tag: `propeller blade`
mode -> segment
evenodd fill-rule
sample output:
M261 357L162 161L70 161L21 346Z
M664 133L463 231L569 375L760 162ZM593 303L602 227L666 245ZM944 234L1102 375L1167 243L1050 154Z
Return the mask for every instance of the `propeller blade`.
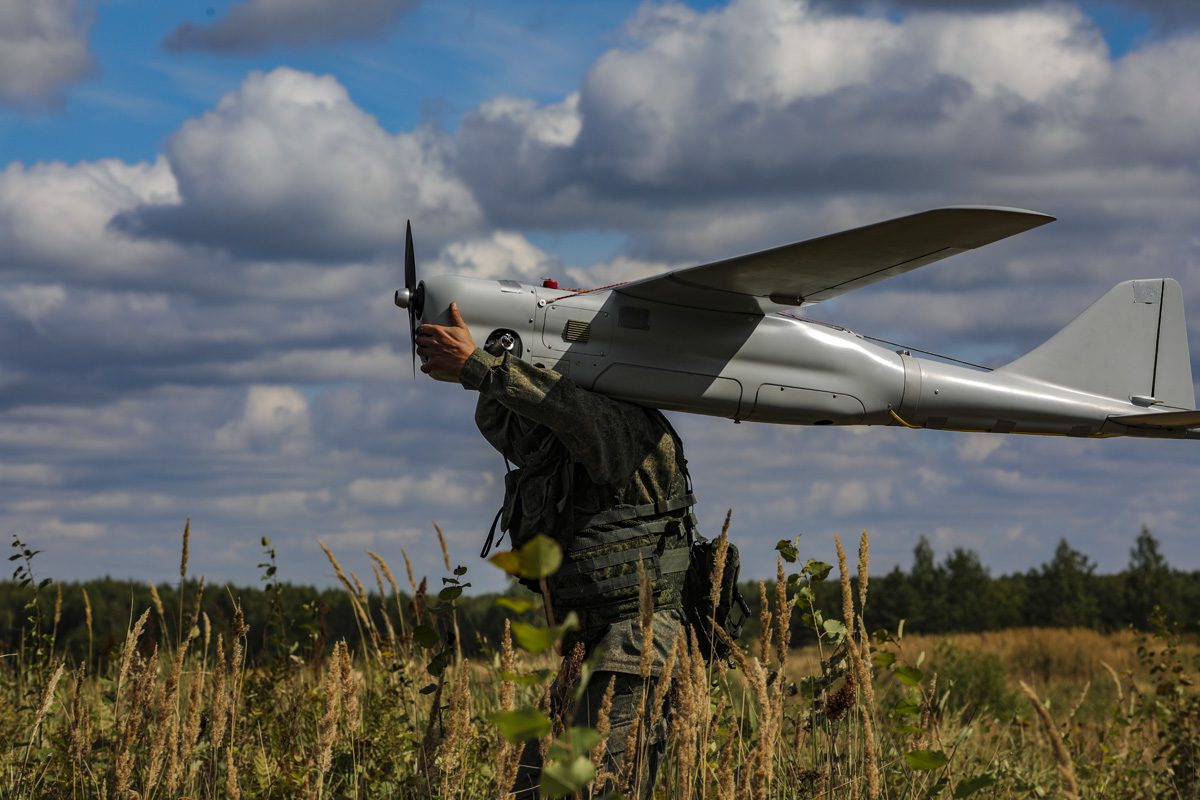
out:
M410 300L407 308L410 324L410 336L412 352L412 358L413 376L416 377L416 362L417 358L415 341L416 319L414 304L412 298L416 290L417 284L415 259L411 227L411 219L406 224L406 231L404 275L405 287L408 291Z
M407 221L406 226L405 259L405 287L411 291L415 291L417 285L415 260L411 226L411 221Z

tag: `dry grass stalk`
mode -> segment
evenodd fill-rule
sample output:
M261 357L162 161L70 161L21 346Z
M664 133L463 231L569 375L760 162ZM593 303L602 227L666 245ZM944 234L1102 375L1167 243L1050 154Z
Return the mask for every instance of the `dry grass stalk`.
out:
M384 587L382 574L377 564L373 562L372 567L380 597L381 615L386 631L389 644L394 648L397 640L396 634L387 611L386 599L387 595Z
M435 521L432 522L435 529L443 557L445 568L448 573L452 571L451 562L445 537L440 525Z
M60 662L52 673L43 689L40 699L38 703L33 724L22 762L22 774L34 742L37 738L44 720L52 704L55 691L65 669L65 662Z
M114 797L125 797L135 761L134 743L144 734L143 723L146 711L154 707L153 701L158 669L158 653L156 647L149 658L144 662L136 656L128 671L131 684L126 712L120 723L116 739L113 779Z
M368 551L368 556L373 559L382 571L391 589L393 602L395 603L400 629L401 638L406 635L406 625L403 611L401 607L398 585L395 577L388 563L380 556L372 551Z
M846 629L847 649L857 684L861 688L872 679L861 650L867 645L865 641L855 642L857 628L853 597L845 553L839 536L835 536L835 546L837 552L842 600L843 621ZM882 788L874 736L873 707L867 703L867 690L863 689L864 706L861 718L865 766L868 788L868 796L873 800L880 795Z
M188 639L184 639L177 649L155 712L155 722L157 726L157 733L152 742L147 776L145 785L148 793L152 793L161 774L165 758L170 758L169 772L173 774L178 772L179 696L179 686L183 663L187 648Z
M347 734L357 733L361 727L360 698L364 682L362 674L353 668L352 658L348 646L344 646L341 653L340 674L342 683L343 713Z
M401 546L401 554L405 564L407 579L413 595L415 596L417 590L417 586L414 577L414 573L411 562L405 549Z
M495 767L497 778L497 796L498 800L508 797L514 783L519 764L521 745L508 742L497 728L495 735ZM502 675L499 693L500 711L511 711L515 709L516 686L514 681L502 676L515 674L515 655L511 632L511 621L506 617L500 651L500 670Z
M148 608L138 619L128 632L122 651L122 656L118 670L115 688L116 696L114 703L114 716L120 705L121 690L125 683L128 676L137 642L143 631L150 612Z
M1018 681L1020 688L1030 701L1033 708L1040 720L1050 742L1054 758L1063 780L1063 794L1070 800L1076 800L1080 797L1078 782L1072 760L1056 724L1048 710L1031 687L1023 681Z
M787 583L782 558L777 556L776 611L777 616L776 631L776 652L781 673L786 665L787 655L791 648L790 626L792 605L787 596Z
M470 768L470 746L473 736L471 725L471 694L469 666L461 665L456 668L451 689L450 706L446 734L441 750L442 797L451 797L461 794L460 787L463 771Z
M164 606L156 586L151 580L148 584L154 608L160 619L160 621L165 627L165 615Z
M227 796L233 800L240 798L240 789L238 781L238 771L235 763L233 750L236 736L236 724L239 718L238 709L245 672L245 646L248 629L240 603L235 602L232 630L232 651L231 655L229 689L230 694L229 707L228 740L226 754L226 786Z
M324 683L324 711L318 725L315 762L317 767L316 794L317 798L322 797L325 777L331 766L333 749L337 736L339 720L341 716L343 684L341 677L341 653L345 646L344 640L334 644Z
M174 785L172 792L177 791L178 784L191 773L191 765L199 739L201 730L201 715L205 676L203 670L197 670L193 675L188 694L187 708L181 731L178 756L179 774L169 781L169 786Z
M714 556L714 563L712 579L712 586L710 599L711 613L715 617L720 598L720 591L725 571L728 549L728 539L732 510L729 508L720 534L716 542L716 550Z
M616 778L607 767L607 742L611 727L611 717L612 705L615 694L616 674L610 676L599 707L595 729L599 735L599 742L589 751L589 758L596 767L596 775L589 787L589 791L593 794L610 781Z
M739 800L735 790L735 779L733 761L736 748L726 746L724 750L716 775L716 790L718 800Z
M772 644L772 615L764 581L759 581L760 599L760 651L759 660L764 664L768 663Z
M1119 702L1123 700L1124 694L1121 681L1115 669L1105 661L1101 660L1100 664L1107 672L1111 678L1115 687L1117 700Z
M326 556L331 565L334 569L336 576L346 591L353 597L358 597L354 588L342 567L330 549L326 546L322 540L318 540L318 544Z
M685 630L680 630L673 645L674 660L672 698L674 720L672 733L675 745L674 763L678 773L679 784L677 791L680 798L691 798L693 790L689 777L694 776L695 740L700 727L693 689Z
M870 650L870 638L865 625L865 611L868 593L870 552L869 554L869 534L864 530L860 536L858 570L858 590L859 608L857 633L859 638L858 645L864 666L866 680L862 686L867 707L873 712L875 705L875 699L873 679L873 666Z
M667 695L672 686L677 656L677 647L672 647L665 658L659 678L657 682L651 703L649 729L653 729L662 717L664 712Z
M654 611L652 583L649 574L644 568L640 559L636 565L639 582L639 625L642 638L642 643L640 657L640 674L644 681L649 679L654 657L653 622Z
M73 764L78 768L87 762L91 753L93 734L90 708L84 699L83 687L86 671L84 666L80 665L76 671L72 687L71 722L68 737L68 753Z
M226 797L230 800L240 800L241 795L240 792L239 773L235 762L233 748L232 735L226 749Z
M185 526L182 537L180 572L181 581L186 578L189 555L190 525L190 518L185 518Z
M227 728L228 719L229 697L226 686L227 680L226 660L223 643L224 639L223 635L218 634L216 638L216 650L212 694L210 703L211 713L211 738L212 748L214 752L220 751Z
M82 592L85 614L85 622L88 640L88 665L90 666L92 658L93 646L93 613L89 595L85 587Z

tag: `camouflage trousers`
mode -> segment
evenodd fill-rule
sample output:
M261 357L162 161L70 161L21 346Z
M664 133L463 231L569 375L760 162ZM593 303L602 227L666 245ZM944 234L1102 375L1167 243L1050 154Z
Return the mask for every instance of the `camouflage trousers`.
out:
M653 792L659 766L665 754L669 730L668 703L657 715L642 707L643 692L647 690L652 698L657 680L652 677L644 681L640 675L602 671L593 673L582 698L571 708L572 699L556 682L551 691L553 716L561 716L566 727L596 727L603 698L610 681L615 682L603 763L597 765L598 774L616 777L595 784L595 797L619 791L631 800L649 800ZM530 740L525 744L513 790L518 800L537 800L543 759L538 740ZM628 754L635 721L641 719L634 753ZM651 717L659 717L649 731L645 729ZM630 785L636 780L636 789Z

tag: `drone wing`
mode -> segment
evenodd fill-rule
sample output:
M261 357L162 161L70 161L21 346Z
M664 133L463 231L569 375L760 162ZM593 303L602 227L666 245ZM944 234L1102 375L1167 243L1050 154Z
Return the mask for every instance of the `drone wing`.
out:
M1055 217L1027 210L999 207L965 206L937 209L700 266L678 270L620 286L615 291L630 297L724 311L760 313L765 302L792 305L821 301L1053 221Z

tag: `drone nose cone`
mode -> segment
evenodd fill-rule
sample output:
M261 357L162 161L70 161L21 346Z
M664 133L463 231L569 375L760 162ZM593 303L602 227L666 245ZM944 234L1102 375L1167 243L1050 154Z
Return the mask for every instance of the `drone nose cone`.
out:
M397 307L407 309L411 302L413 294L413 290L405 288L396 290L394 294L394 302Z

